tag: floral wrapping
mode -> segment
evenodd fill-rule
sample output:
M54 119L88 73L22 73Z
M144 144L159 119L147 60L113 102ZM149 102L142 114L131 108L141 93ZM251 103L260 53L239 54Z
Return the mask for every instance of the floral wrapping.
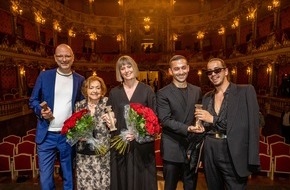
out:
M105 97L100 100L95 109L95 113L93 117L88 114L82 117L86 118L90 118L91 121L87 128L81 133L76 133L73 138L69 138L68 135L66 136L68 137L67 142L71 144L72 145L78 142L77 147L77 151L82 152L86 152L90 151L95 152L96 155L101 155L101 156L107 153L110 147L110 135L107 127L105 123L101 117L105 112L106 103L107 101L107 97ZM77 103L76 106L76 110L82 110L75 113L77 113L82 111L83 110L87 110L87 112L90 112L86 109L87 105L86 99L82 101ZM84 141L79 141L80 139L84 139Z
M79 111L74 113L73 115L64 122L64 126L62 127L61 134L65 134L67 138L67 143L68 143L72 146L76 144L80 138L90 138L93 128L93 117L89 115L88 114L89 111L87 109L83 109Z
M152 109L146 107L139 103L130 103L130 105L125 105L124 108L124 116L126 124L127 129L122 131L121 131L120 135L114 137L111 142L111 147L115 148L120 154L123 154L130 149L128 148L129 142L126 138L127 134L133 134L135 138L136 142L137 142L141 144L154 141L155 139L155 134L158 134L160 131L160 125L159 125L157 116L155 114Z

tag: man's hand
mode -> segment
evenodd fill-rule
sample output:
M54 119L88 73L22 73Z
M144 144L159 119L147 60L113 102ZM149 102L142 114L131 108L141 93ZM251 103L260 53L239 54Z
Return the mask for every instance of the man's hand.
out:
M40 106L42 107L41 112L41 116L45 119L46 119L50 121L54 119L54 117L51 110L48 106L46 102L45 101L41 103Z
M203 133L205 130L203 126L199 127L200 126L189 126L188 128L188 132L201 133Z
M213 117L207 110L197 109L196 109L195 113L195 117L200 120L208 123L213 123Z

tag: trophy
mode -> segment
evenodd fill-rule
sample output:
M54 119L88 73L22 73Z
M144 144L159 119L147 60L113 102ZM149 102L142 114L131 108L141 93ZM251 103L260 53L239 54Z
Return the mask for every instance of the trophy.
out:
M195 125L200 129L202 127L202 123L201 122L197 117ZM195 108L196 110L201 109L202 109L202 104L195 104Z
M112 110L111 106L106 106L106 112L108 113L110 121L110 125L111 124L109 128L110 128L110 131L116 131L117 129L115 125L115 123Z
M44 101L40 103L41 108L45 110L44 111L48 110L48 106L46 101ZM53 116L47 120L51 121L56 118Z

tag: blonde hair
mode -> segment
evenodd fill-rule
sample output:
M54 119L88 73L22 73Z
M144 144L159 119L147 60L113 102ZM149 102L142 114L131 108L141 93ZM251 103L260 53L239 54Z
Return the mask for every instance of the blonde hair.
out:
M116 63L116 80L119 82L123 82L123 79L121 75L120 69L123 65L128 64L132 66L133 68L134 76L137 77L138 77L139 73L139 70L137 64L134 60L134 59L127 55L123 55L125 56L121 56Z
M101 86L101 93L103 97L107 92L107 88L102 78L101 78L97 76L91 76L85 80L82 85L81 91L85 98L89 97L88 96L87 91L87 89L92 82L95 81L99 81Z

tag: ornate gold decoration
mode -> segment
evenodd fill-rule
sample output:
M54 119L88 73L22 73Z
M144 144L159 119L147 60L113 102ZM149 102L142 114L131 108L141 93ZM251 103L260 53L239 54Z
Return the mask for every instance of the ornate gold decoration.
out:
M19 0L11 0L11 7L10 7L13 14L14 15L22 15L23 11L20 6L20 4Z

